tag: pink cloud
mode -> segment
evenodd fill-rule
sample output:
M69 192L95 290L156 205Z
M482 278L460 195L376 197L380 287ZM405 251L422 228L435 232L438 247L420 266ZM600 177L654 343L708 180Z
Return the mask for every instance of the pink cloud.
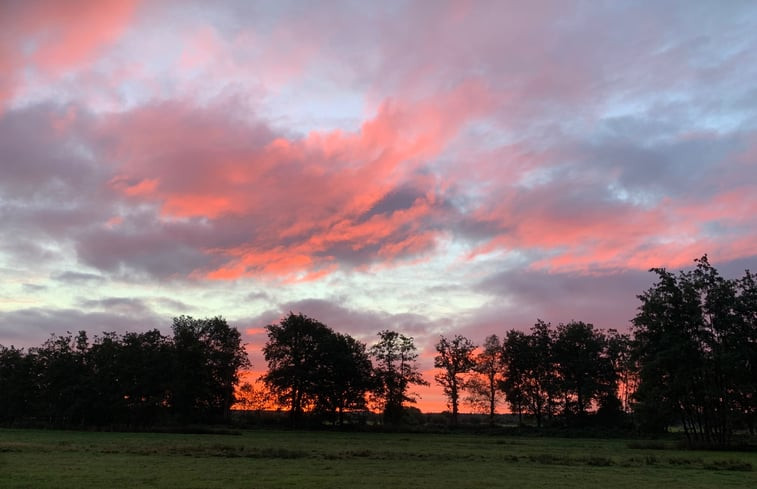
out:
M56 73L92 60L104 48L118 40L129 24L136 10L138 0L107 0L94 3L83 1L34 3L27 21L31 31L37 33L35 41L39 44L33 55L36 64L43 69Z
M391 261L399 257L419 255L432 249L439 232L428 228L429 221L435 219L440 203L434 189L435 177L420 171L453 140L465 124L484 109L487 99L486 89L478 83L466 83L431 99L410 103L389 100L358 132L315 132L302 139L275 138L266 126L252 126L218 110L194 108L176 103L144 108L106 118L99 127L99 136L119 176L111 186L126 197L156 203L165 217L224 219L237 216L249 222L248 238L233 245L207 247L207 252L225 258L226 264L206 274L212 278L233 278L248 274L295 275L315 279L332 270L340 260L333 255L341 250ZM416 190L412 200L379 212L371 211L402 185Z
M472 250L468 258L501 250L537 251L542 257L531 262L531 267L559 272L590 272L594 269L645 269L658 266L678 267L688 265L694 257L707 253L719 260L731 260L751 253L757 242L751 230L756 226L757 204L751 188L734 188L705 197L701 195L661 199L653 206L615 200L594 183L587 184L575 179L552 181L528 189L508 184L508 178L500 178L480 201L481 205L466 217L487 228L489 237Z
M0 28L3 32L0 44L0 68L4 73L4 81L0 81L0 103L7 101L22 88L22 71L27 67L37 70L52 81L69 70L82 67L93 61L118 40L132 21L138 5L139 0L107 0L95 2L74 0L66 2L49 1L5 3L0 9Z
M209 26L202 26L192 35L188 39L185 43L181 56L178 62L180 68L185 69L196 69L212 62L224 54L226 50L216 31Z
M130 196L149 195L154 193L157 188L159 183L157 179L144 179L136 184L125 188L123 191L126 195Z
M176 62L176 69L182 73L201 73L204 80L197 80L196 91L205 81L241 83L248 86L259 83L265 92L274 92L304 76L309 64L317 59L323 35L310 29L306 20L297 18L286 18L269 25L260 25L255 28L248 26L229 32L203 21L185 26L185 32L178 33L182 43L181 54ZM307 42L302 41L307 35Z

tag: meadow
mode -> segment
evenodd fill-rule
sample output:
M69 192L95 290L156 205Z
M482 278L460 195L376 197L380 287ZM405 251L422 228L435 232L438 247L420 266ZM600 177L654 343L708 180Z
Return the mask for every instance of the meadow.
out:
M757 488L757 452L719 452L679 450L673 441L651 441L456 434L306 432L262 430L220 434L121 433L0 429L0 488L90 488L119 487L196 488L434 488L473 488L512 487L520 489L551 487L570 488L736 488Z

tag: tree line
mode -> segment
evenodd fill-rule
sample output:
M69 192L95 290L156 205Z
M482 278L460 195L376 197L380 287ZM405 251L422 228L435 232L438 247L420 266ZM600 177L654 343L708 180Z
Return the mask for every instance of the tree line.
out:
M539 319L529 331L509 330L503 336L489 335L480 347L462 335L441 336L435 346L435 382L442 387L448 402L450 424L457 424L461 402L487 413L491 422L503 404L522 421L527 415L539 426L550 424L582 426L592 422L609 426L633 425L639 430L660 432L679 424L691 445L728 446L735 429L746 429L754 435L757 408L757 287L753 275L747 270L741 279L724 279L704 256L696 261L695 268L674 274L661 268L652 269L659 281L638 297L641 303L629 333L600 329L579 320L553 326ZM347 335L335 332L315 319L290 313L280 323L267 326L268 340L263 350L269 368L261 378L276 404L288 407L294 424L306 413L339 421L345 411L371 408L382 413L386 423L399 423L408 404L414 402L411 386L428 384L418 370L414 339L389 330L378 333L378 340L371 348Z
M538 426L602 424L608 426L632 425L639 430L658 432L680 424L691 445L726 446L738 428L754 433L757 414L757 286L751 271L736 279L724 279L705 256L695 261L696 267L675 274L659 267L651 270L658 280L638 297L640 304L629 333L600 329L579 320L553 325L538 319L528 332L512 329L501 336L489 335L480 347L463 335L440 336L435 346L435 382L441 386L448 402L449 423L456 425L462 403L488 415L491 424L504 408L524 423L526 416ZM231 406L285 409L295 427L306 421L344 423L346 413L371 411L381 413L384 424L401 424L416 396L414 386L429 385L418 367L418 354L413 338L392 330L381 331L371 346L305 315L290 313L279 322L266 326L267 340L262 350L268 368L258 383L238 386L240 371L250 366L239 333L222 318L199 319L183 316L174 319L171 337L154 330L143 333L105 334L89 342L85 333L51 338L40 347L23 350L0 346L0 423L33 418L49 425L113 425L142 426L165 422L215 421L228 419Z
M552 328L550 324L539 320L529 333L511 329L502 341L497 335L490 335L480 349L465 336L441 337L435 346L434 366L439 370L433 380L442 387L448 401L450 422L457 425L460 405L465 402L487 413L492 423L504 399L513 413L533 416L540 427L543 420L561 416L566 419L582 418L594 407L617 414L622 412L622 402L618 396L622 389L620 382L630 376L628 361L630 338L616 331L604 332L589 324L575 321ZM268 340L263 350L269 368L261 379L277 405L287 408L295 425L305 413L341 422L344 412L369 409L381 412L385 423L400 423L407 406L416 400L411 391L412 386L428 385L417 365L417 353L413 338L390 330L378 332L378 340L371 348L347 335L335 332L315 319L291 313L279 323L267 326Z
M51 337L41 346L24 350L0 345L0 423L37 425L59 427L107 426L138 429L159 424L167 424L223 421L228 419L229 411L235 401L235 392L240 370L249 366L240 333L220 317L203 319L181 316L173 320L171 336L165 336L157 330L119 335L108 332L90 342L86 332Z

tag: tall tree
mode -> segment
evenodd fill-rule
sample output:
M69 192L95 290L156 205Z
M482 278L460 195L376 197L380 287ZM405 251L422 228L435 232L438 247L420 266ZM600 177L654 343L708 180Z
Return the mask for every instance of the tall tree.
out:
M328 415L340 422L344 421L344 413L349 410L364 409L366 401L366 394L372 383L372 366L364 344L345 334L336 333L324 324L301 314L297 315L290 313L280 324L267 326L268 340L263 350L269 369L262 378L271 391L278 397L279 402L289 407L293 424L297 424L304 411L312 411Z
M615 396L616 386L615 371L607 352L607 339L603 332L594 329L593 325L578 321L558 325L553 346L553 358L558 376L558 387L563 398L563 413L568 416L584 416L592 403L601 401L611 395Z
M337 419L340 424L344 424L344 415L346 411L355 410L362 410L366 408L366 395L373 385L372 370L372 364L367 352L365 344L345 334L333 333L323 345L325 361L321 364L320 369L321 382L318 390L316 408L322 411L327 412Z
M442 386L450 407L452 424L456 425L458 421L459 403L460 394L466 385L463 375L469 373L475 365L473 353L476 347L469 339L456 334L451 340L443 336L435 346L437 353L434 360L434 366L443 370L435 375L436 382Z
M86 421L86 412L92 397L88 382L89 375L85 355L87 348L87 334L81 330L75 337L68 333L63 336L52 335L41 347L33 349L37 362L39 393L39 414L52 426L82 426Z
M753 366L755 345L753 327L749 325L750 272L740 281L724 279L710 264L706 255L697 260L695 270L682 270L676 275L662 268L652 269L658 276L658 282L640 296L641 306L634 320L635 354L640 364L637 415L647 427L662 429L675 420L681 421L689 443L723 447L729 443L734 423L743 417L743 402L749 403L749 390L754 388Z
M503 370L503 348L498 335L491 335L486 338L481 351L474 356L473 376L468 380L467 387L469 395L466 399L469 403L487 413L489 417L489 423L493 426L497 408L502 396L501 387L504 379Z
M410 385L429 385L417 368L417 353L413 338L387 329L378 333L379 341L370 348L370 354L375 359L374 374L376 381L374 392L376 398L383 409L384 419L387 423L394 424L402 422L404 403L414 403L415 399L409 392Z
M205 367L210 375L209 403L211 412L222 417L228 417L232 406L235 402L234 393L239 380L239 374L242 369L251 366L240 333L236 328L230 327L222 316L202 320L202 338L206 348L207 354Z
M102 426L117 424L123 424L128 417L128 398L122 382L126 381L124 373L125 366L122 361L122 344L117 334L111 332L95 338L85 355L88 368L88 387L92 392L88 395L87 418L87 423Z
M541 426L545 417L551 417L556 408L556 371L553 358L553 351L554 336L550 324L539 319L528 334L515 330L508 331L504 343L504 363L508 374L503 382L503 386L508 402L519 417L524 413L533 415L537 422L537 426Z
M757 281L750 271L746 270L744 276L736 282L737 297L735 311L739 319L733 335L733 340L730 344L733 350L734 364L735 368L731 370L735 386L734 394L737 407L736 411L742 419L752 435L756 433L755 426L757 418Z
M172 341L155 329L143 333L127 332L122 336L119 358L114 359L119 371L119 383L129 416L127 423L132 426L142 427L152 425L160 421L161 416L165 415L165 406L171 402L170 391L174 370Z
M298 424L302 413L315 405L319 383L323 381L321 375L323 363L325 362L323 346L327 340L333 333L328 327L316 320L301 314L296 315L290 312L288 316L282 319L279 324L266 325L268 339L263 349L263 353L269 368L262 378L270 390L277 396L279 403L289 406L292 424Z
M0 344L0 394L0 423L6 423L11 424L33 414L36 407L35 402L39 393L36 378L36 359L34 355L14 347L5 347Z
M234 403L234 391L239 379L239 371L250 364L238 330L230 327L222 317L197 319L187 316L180 316L173 320L173 352L174 368L171 387L173 408L176 414L184 420L197 420L211 418L220 419L227 418Z

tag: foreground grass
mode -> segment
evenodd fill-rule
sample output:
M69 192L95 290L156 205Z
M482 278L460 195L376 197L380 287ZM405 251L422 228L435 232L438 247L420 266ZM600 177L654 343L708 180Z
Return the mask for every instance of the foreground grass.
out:
M757 453L729 452L692 452L619 440L600 440L460 435L249 431L238 436L216 435L151 434L16 430L0 430L0 488L90 488L115 487L206 488L338 488L351 487L374 488L461 488L515 487L522 489L541 487L581 488L597 487L618 489L648 487L685 488L757 488Z

